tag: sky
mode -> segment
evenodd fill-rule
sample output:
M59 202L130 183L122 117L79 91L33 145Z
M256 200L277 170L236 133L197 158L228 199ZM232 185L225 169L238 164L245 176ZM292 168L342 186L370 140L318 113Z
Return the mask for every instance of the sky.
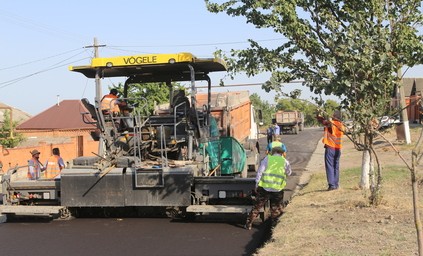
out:
M208 12L203 0L179 0L131 1L127 0L113 1L84 1L80 0L68 1L47 0L39 1L23 0L19 1L4 1L0 7L0 28L2 32L0 43L0 102L22 110L31 115L36 115L63 100L87 98L94 103L95 91L95 82L78 73L69 71L68 66L87 65L93 56L93 49L86 46L92 46L95 37L103 47L99 48L99 57L109 57L140 54L189 52L198 57L212 57L214 52L220 49L227 53L232 49L243 49L248 47L247 39L253 39L268 47L279 46L284 39L269 29L257 29L252 25L247 23L243 17L231 17L223 13L216 14ZM270 74L264 73L251 78L241 74L233 80L225 76L225 72L215 72L211 77L213 85L218 85L221 78L228 85L250 84L262 84L269 78ZM262 99L274 104L275 92L266 93L259 85L253 86L235 86L213 89L217 91L249 90L250 94L257 93ZM286 84L283 91L288 92L294 89L303 89L302 98L308 99L312 96L308 89L298 84ZM423 77L423 66L418 66L405 71L404 77ZM101 80L103 92L107 92L109 86L124 81L117 78Z

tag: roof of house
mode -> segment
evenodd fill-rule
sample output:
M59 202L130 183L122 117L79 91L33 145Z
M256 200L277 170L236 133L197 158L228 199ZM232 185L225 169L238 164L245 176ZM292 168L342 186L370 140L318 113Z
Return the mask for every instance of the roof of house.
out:
M59 103L38 114L19 125L16 129L19 130L63 130L86 129L93 129L96 127L92 124L88 124L84 123L82 117L81 113L88 112L84 105L82 104L80 100L64 100ZM92 120L90 115L86 115L88 116L90 121Z
M3 123L4 121L4 115L7 110L9 116L11 113L13 121L18 123L19 124L27 120L31 117L31 115L21 110L15 108L3 103L0 103L0 123Z
M415 92L414 94L420 92L420 95L423 95L423 78L403 78L403 84L405 96L409 96L413 94L413 91Z

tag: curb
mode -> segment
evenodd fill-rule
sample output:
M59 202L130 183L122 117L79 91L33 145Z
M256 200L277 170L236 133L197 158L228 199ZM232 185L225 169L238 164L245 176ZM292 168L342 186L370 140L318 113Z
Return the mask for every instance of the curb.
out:
M293 192L292 196L291 197L291 201L298 194L300 190L306 186L309 182L310 181L313 174L314 173L321 170L323 171L325 170L324 161L324 147L319 140L316 145L316 147L312 154L308 163L305 169L302 173L299 179L299 181Z

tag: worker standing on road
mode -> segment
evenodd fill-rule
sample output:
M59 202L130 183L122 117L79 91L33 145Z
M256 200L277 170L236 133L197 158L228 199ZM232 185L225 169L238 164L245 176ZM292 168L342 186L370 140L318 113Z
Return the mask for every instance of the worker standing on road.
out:
M270 125L267 129L267 144L269 144L273 141L274 129L272 125Z
M280 135L280 129L279 125L275 122L274 121L273 128L274 130L273 141L277 138L275 137Z
M328 185L328 190L335 190L339 188L339 165L341 153L343 132L345 129L341 121L341 112L337 109L333 114L332 118L326 119L318 112L316 117L318 121L324 125L324 136L322 142L324 143L325 151L325 166Z
M60 157L60 152L59 148L53 148L52 151L53 155L48 159L45 165L46 167L45 174L45 178L49 179L53 179L54 178L59 177L61 171L64 167L65 165L63 160L61 156Z
M35 149L30 152L32 156L32 158L28 160L28 171L27 175L28 179L32 180L36 180L40 178L41 176L41 171L45 171L45 167L41 164L40 160L39 162L40 153L39 151Z
M284 150L280 147L276 147L272 149L272 154L265 157L262 161L256 175L256 188L255 186L256 196L254 205L248 217L244 227L249 230L252 228L252 224L255 219L259 215L260 211L268 200L270 200L270 206L272 225L275 225L277 220L283 214L283 200L284 192L283 190L286 185L286 179L292 172L289 162L283 156Z
M286 155L287 149L284 143L282 143L281 139L281 135L276 135L275 138L275 140L271 142L267 145L266 152L266 154L270 154L271 153L273 148L277 147L281 147L284 152L283 155L286 159Z

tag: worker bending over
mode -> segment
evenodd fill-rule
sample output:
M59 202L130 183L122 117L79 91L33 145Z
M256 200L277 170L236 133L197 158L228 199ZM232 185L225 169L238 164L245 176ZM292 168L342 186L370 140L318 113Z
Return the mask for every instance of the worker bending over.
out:
M281 142L281 135L277 135L273 138L275 138L272 142L268 144L266 150L266 154L270 154L273 148L280 147L284 151L283 156L286 157L287 148L286 148L285 144Z
M248 217L244 227L249 230L252 228L252 224L255 219L259 215L260 211L268 200L270 200L270 206L272 225L276 225L277 219L283 214L283 200L284 192L283 190L286 185L287 176L291 175L292 171L289 163L283 155L284 151L281 147L276 147L272 149L272 154L265 157L262 161L256 175L256 185L255 189L256 195L254 205Z

